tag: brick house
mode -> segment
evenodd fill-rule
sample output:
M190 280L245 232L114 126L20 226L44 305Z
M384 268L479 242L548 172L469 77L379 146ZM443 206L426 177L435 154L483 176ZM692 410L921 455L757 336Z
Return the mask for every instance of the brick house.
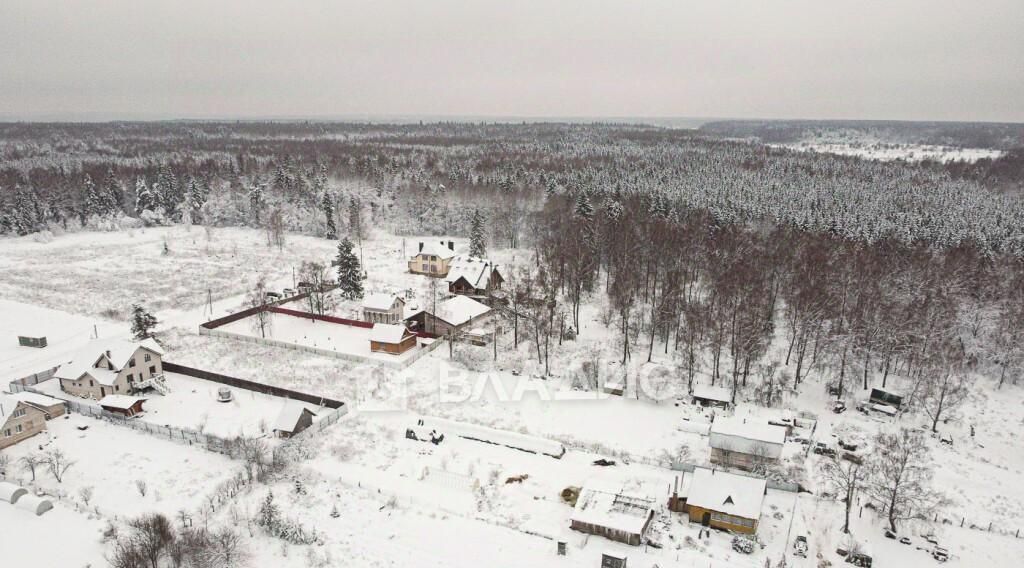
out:
M11 446L45 430L46 415L43 411L18 399L6 394L0 394L0 449Z
M416 274L421 274L433 277L442 278L448 275L451 260L456 256L453 241L440 241L436 244L432 242L420 242L418 252L408 262L409 272Z

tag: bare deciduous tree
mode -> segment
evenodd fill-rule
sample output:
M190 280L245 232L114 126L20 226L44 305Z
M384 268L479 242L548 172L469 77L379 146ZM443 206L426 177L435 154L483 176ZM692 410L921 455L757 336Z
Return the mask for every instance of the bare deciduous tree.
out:
M928 449L921 433L903 428L895 433L879 433L875 440L875 450L869 463L869 470L864 487L869 498L878 506L880 513L886 516L891 530L896 531L898 522L918 518L926 518L946 503L945 497L931 488L932 471Z
M827 485L841 497L845 506L844 524L842 529L843 533L849 533L849 524L850 514L855 494L861 487L864 476L860 465L853 462L836 458L823 460L821 467L821 473Z
M60 484L66 473L77 461L68 459L62 450L55 448L50 450L45 454L44 458L47 469Z

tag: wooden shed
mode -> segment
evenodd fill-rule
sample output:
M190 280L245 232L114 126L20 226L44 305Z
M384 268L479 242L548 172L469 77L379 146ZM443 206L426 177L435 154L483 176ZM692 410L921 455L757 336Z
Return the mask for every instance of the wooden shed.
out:
M381 352L396 355L401 354L415 347L417 342L415 335L408 331L404 325L398 324L383 324L377 323L372 329L370 335L370 347L372 352Z
M141 397L122 395L107 395L97 403L106 411L115 414L121 415L125 417L132 417L143 412L143 404L146 399Z

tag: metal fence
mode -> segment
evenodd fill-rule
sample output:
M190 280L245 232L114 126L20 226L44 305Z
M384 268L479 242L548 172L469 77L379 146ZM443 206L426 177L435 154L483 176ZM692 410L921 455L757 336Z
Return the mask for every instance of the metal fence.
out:
M212 382L282 398L287 398L333 409L345 406L344 402L337 400L293 390L203 370L166 361L162 363L164 371L190 376Z
M16 393L26 391L31 387L45 381L52 379L59 367L54 367L47 370L14 380L9 383L9 389L11 393Z

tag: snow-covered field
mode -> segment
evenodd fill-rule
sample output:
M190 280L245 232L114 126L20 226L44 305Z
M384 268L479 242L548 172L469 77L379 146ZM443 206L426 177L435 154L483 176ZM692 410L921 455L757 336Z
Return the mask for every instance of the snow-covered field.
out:
M749 557L732 552L729 536L717 532L705 538L677 516L663 526L663 550L628 547L568 530L570 507L559 499L560 491L595 476L655 480L667 488L676 474L662 465L674 459L707 464L707 438L684 426L684 419L703 420L703 414L670 394L660 398L599 395L575 388L582 361L597 361L601 383L660 369L679 387L682 373L660 342L646 364L646 346L623 368L616 329L602 322L605 300L599 296L583 305L579 337L553 352L550 373L545 373L530 342L513 349L510 332L500 337L497 361L490 349L457 344L452 359L445 345L399 372L366 364L196 333L198 323L212 317L204 307L206 289L215 281L213 317L236 311L261 262L280 288L291 284L291 266L302 254L326 263L333 254L333 242L291 235L284 253L266 247L264 234L247 230L215 230L209 242L202 228L178 228L80 235L42 243L26 239L0 240L0 268L17 267L18 278L0 282L1 379L44 368L90 337L94 323L102 337L127 334L127 324L100 316L109 306L125 307L132 295L150 288L168 361L348 401L358 411L307 443L314 451L283 478L238 496L237 509L253 512L271 487L286 514L323 532L323 546L287 547L265 534L242 532L257 566L309 566L330 557L325 565L396 566L415 558L423 566L595 566L604 549L627 551L631 566L761 566L779 561L796 534L807 534L812 552L808 559L787 559L797 566L837 566L842 504L820 496L821 456L805 455L800 444L787 442L783 456L815 495L770 491L758 531L766 546ZM915 544L903 545L883 537L883 525L870 510L854 509L853 532L874 551L877 566L929 566L935 561L917 548L922 531L933 530L953 555L949 566L1016 566L1024 551L1024 541L1001 533L1024 528L1024 495L1018 489L1024 470L1020 433L1024 394L1009 385L999 392L983 384L941 431L954 437L953 447L929 437L936 483L953 501L942 516L949 520L907 530ZM61 485L41 471L36 486L74 501L80 487L94 486L93 504L106 516L197 508L217 484L242 465L222 456L77 415L48 423L51 432L3 452L15 459L43 444L59 447L77 461ZM285 402L234 388L235 402L216 403L216 384L170 374L171 396L152 395L143 421L205 430L222 436L262 433ZM777 409L765 409L742 400L736 414L760 420L787 410L818 415L814 439L834 443L834 434L870 436L902 426L920 426L922 417L869 418L853 410L832 415L823 384L815 375ZM570 451L560 460L452 437L438 446L404 439L404 429L422 415L441 417L565 442ZM362 243L369 291L413 291L413 304L429 301L431 280L406 273L401 238L379 233ZM273 337L313 346L340 345L370 354L366 337L346 337L341 326L280 315L274 317ZM97 523L66 506L67 522L85 559L96 557ZM52 345L44 350L17 347L15 334L28 327L41 327ZM154 252L155 267L119 267L122 252L135 260ZM502 264L529 257L524 251L499 250L493 255ZM352 318L359 303L338 301L332 313ZM225 326L226 331L254 335L249 321ZM553 538L569 542L569 555L558 559ZM598 456L617 460L618 465L603 469L591 464ZM295 493L293 477L304 480L309 494ZM148 496L139 496L136 479L148 481ZM505 478L526 474L524 482L505 484ZM117 272L95 272L99 265L118 266ZM850 401L867 396L856 384ZM160 254L167 235L171 254ZM696 381L707 383L711 377L700 371ZM406 239L407 253L417 239Z
M926 160L946 163L954 161L975 162L984 158L995 159L1002 155L1003 151L983 148L966 148L946 146L895 143L869 139L835 140L826 138L805 140L798 143L772 145L795 150L858 157L872 160L885 161L903 160L910 162L918 162Z
M192 510L202 505L204 497L220 482L232 476L240 466L228 457L196 447L171 441L98 420L77 415L52 420L47 423L47 431L3 451L15 462L24 455L60 449L73 463L60 483L42 466L37 468L36 481L32 484L30 472L18 466L12 466L14 481L83 506L79 490L90 486L94 492L88 507L97 509L103 518L130 518L147 512L158 511L172 516L180 509ZM137 486L137 481L144 481L147 487L146 495L142 496Z

